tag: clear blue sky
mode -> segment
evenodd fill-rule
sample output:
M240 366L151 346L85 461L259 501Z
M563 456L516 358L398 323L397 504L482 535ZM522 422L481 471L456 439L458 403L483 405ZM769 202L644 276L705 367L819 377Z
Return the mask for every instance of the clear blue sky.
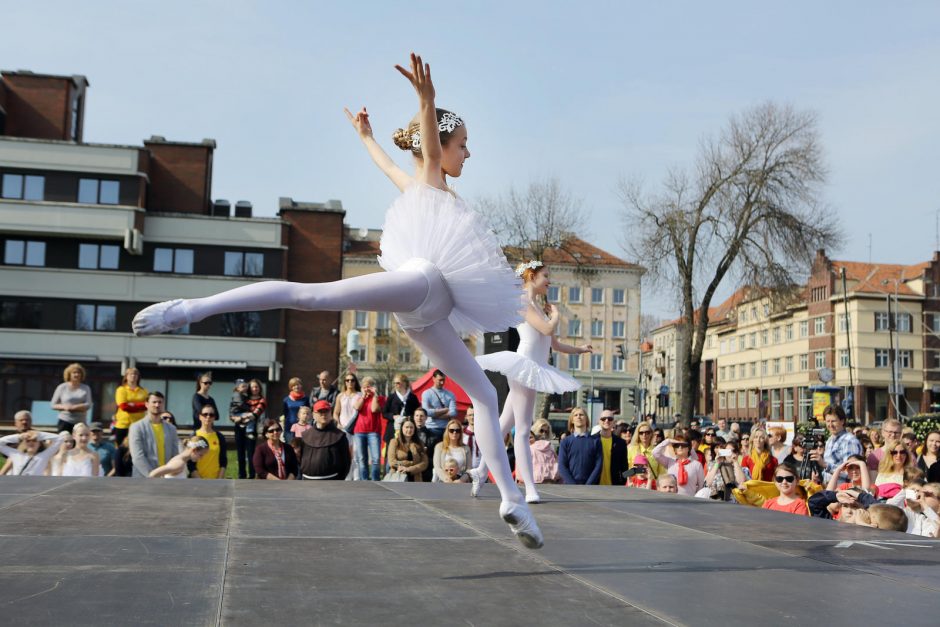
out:
M689 163L703 134L715 132L735 111L769 99L817 111L831 175L824 198L844 220L848 243L834 257L867 261L871 233L874 261L910 263L928 259L935 247L935 217L940 205L937 147L940 143L940 3L934 2L578 2L394 2L98 1L85 3L34 1L5 4L0 59L2 69L86 75L91 83L86 118L85 141L136 144L153 134L184 141L217 139L213 197L253 201L257 215L274 215L279 195L306 201L342 200L350 225L378 227L395 189L372 167L341 110L368 105L378 138L403 165L408 161L389 141L391 132L411 118L417 105L410 87L392 68L414 48L431 62L441 104L467 119L472 156L456 189L468 198L499 192L542 176L557 176L592 215L581 234L612 253L623 255L617 182L622 176L640 176L655 188L667 167ZM676 311L665 295L644 294L644 309L664 318Z

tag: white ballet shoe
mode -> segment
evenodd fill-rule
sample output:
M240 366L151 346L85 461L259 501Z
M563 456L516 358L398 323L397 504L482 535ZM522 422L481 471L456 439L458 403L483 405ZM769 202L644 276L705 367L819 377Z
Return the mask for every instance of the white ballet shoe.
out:
M542 534L528 506L523 503L516 503L508 501L503 501L500 506L500 517L509 524L511 530L525 547L532 549L542 548L544 541Z
M478 497L482 484L486 482L486 477L481 475L478 470L474 468L468 471L471 478L471 496L475 498Z
M525 498L526 504L537 504L541 503L540 495L536 492L530 492L532 493L527 492Z
M161 334L185 326L189 321L185 306L182 299L169 300L149 306L137 313L132 322L133 333L138 336L147 336ZM174 307L179 309L175 314L172 319L168 319L167 315Z

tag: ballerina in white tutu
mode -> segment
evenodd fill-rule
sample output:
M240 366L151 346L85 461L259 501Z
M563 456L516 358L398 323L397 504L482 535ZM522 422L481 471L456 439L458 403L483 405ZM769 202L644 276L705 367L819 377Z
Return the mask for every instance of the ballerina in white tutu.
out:
M467 157L467 126L456 114L435 108L435 94L428 65L412 53L410 70L395 66L413 85L419 98L419 113L407 128L396 131L394 143L414 156L415 172L413 177L402 171L376 143L365 107L355 115L345 112L373 160L402 192L386 213L379 263L387 271L324 284L310 284L275 281L260 282L204 298L158 303L139 312L132 323L137 335L159 334L221 313L289 308L310 311L370 310L394 312L401 326L422 352L466 391L476 410L477 441L501 493L500 515L523 544L531 549L543 546L542 534L514 483L499 432L497 394L459 336L459 332L501 331L521 321L520 284L484 220L448 189L446 176L459 177Z
M536 503L540 501L534 480L529 436L532 425L536 392L559 393L578 390L581 386L578 381L548 364L549 350L576 355L593 351L590 345L579 347L560 342L555 335L559 320L559 312L555 306L543 301L550 283L549 270L539 261L530 261L519 266L516 273L523 278L527 302L524 312L524 322L517 327L520 337L520 343L516 352L504 351L477 357L477 360L484 369L504 374L508 378L509 390L500 419L501 432L504 437L515 426L514 448L516 455L516 475L524 481L527 503ZM471 494L476 497L487 475L487 463L484 458L478 467L469 472L472 482ZM535 299L542 299L544 304L537 304Z

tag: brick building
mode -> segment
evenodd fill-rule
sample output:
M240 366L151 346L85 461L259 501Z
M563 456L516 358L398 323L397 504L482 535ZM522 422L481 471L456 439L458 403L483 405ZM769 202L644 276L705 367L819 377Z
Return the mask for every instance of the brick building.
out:
M140 367L145 388L165 391L169 406L184 426L190 422L190 404L196 373L211 369L215 377L214 395L224 417L235 377L260 378L275 408L286 392L282 373L311 380L317 370L337 367L340 314L273 311L217 315L173 334L139 339L130 332L131 317L145 305L176 297L199 297L263 279L311 282L338 280L341 274L344 211L340 202L306 203L280 198L277 218L255 218L250 203L211 199L215 141L175 142L155 135L138 146L85 143L83 124L87 80L82 76L53 76L22 72L0 72L0 249L0 367L4 373L0 396L0 420L9 421L18 409L32 409L40 422L49 422L48 401L68 362L83 363L96 400L91 419L110 422L114 392L126 367Z

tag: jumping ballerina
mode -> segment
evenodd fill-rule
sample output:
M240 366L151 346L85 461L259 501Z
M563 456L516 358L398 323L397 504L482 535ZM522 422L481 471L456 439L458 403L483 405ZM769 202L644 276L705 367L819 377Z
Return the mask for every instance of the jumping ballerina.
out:
M503 330L520 322L520 285L486 222L448 189L446 176L459 177L467 157L467 128L460 116L434 107L435 92L428 65L412 53L410 71L396 64L396 69L409 80L419 96L419 113L406 129L395 131L394 143L414 156L415 176L403 172L375 142L366 109L347 116L375 163L402 192L387 211L378 263L387 271L324 284L311 284L275 281L260 282L204 298L169 301L153 305L137 313L132 326L137 335L151 335L166 332L220 313L288 308L309 311L369 310L393 312L409 337L432 362L465 389L476 410L477 441L501 493L500 515L524 546L537 549L543 545L542 533L512 479L508 459L499 434L497 394L458 334Z
M547 303L540 305L535 303L537 298L544 298L550 283L549 271L540 261L535 260L520 265L516 271L523 279L528 302L524 311L524 322L517 326L521 341L516 352L505 351L477 357L477 361L484 369L505 374L509 383L509 390L500 419L501 434L505 437L515 425L514 445L517 477L521 477L525 485L527 503L540 503L533 475L532 458L529 442L529 435L532 425L536 392L559 393L577 390L581 385L578 381L548 364L549 349L568 354L584 354L593 350L590 345L579 347L562 343L554 335L559 322L559 312L555 306ZM477 468L469 472L472 482L471 495L476 496L487 475L487 463L484 458Z

